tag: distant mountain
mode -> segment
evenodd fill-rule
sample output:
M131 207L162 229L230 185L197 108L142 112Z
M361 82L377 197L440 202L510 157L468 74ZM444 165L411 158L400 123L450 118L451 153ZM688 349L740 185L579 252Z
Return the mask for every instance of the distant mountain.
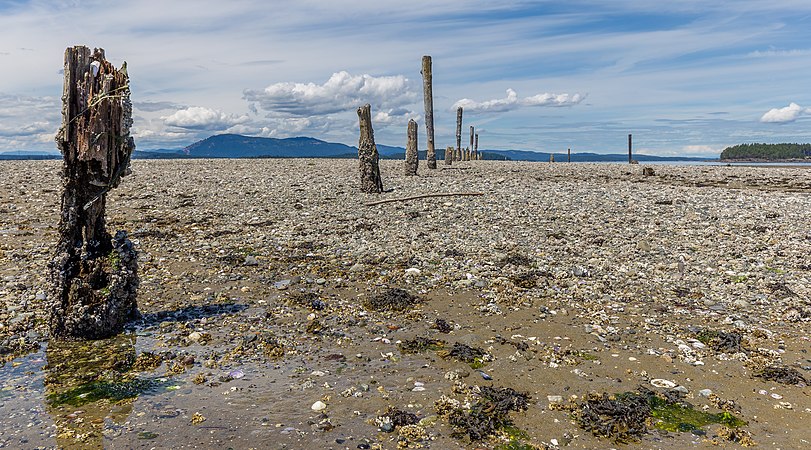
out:
M308 137L298 137L282 139L271 138L253 137L231 134L224 134L210 137L190 145L182 150L186 156L196 158L251 158L256 157L289 158L301 157L314 158L333 157L350 154L358 155L356 148L337 143L331 143Z
M243 136L234 134L223 134L209 137L181 149L162 149L136 150L133 154L133 159L174 159L197 158L357 158L357 147L328 142L309 137L298 137L281 139ZM486 160L508 160L549 162L551 153L518 150L481 150ZM571 158L572 162L627 162L627 154L572 153ZM62 156L53 152L32 152L17 151L0 153L0 159L57 159ZM711 161L717 158L665 157L635 154L633 158L640 162L649 161ZM404 159L405 148L378 144L377 146L381 159ZM556 162L563 162L567 160L566 153L553 153ZM436 154L437 160L444 160L444 149L437 149ZM420 159L425 159L425 151L420 151Z

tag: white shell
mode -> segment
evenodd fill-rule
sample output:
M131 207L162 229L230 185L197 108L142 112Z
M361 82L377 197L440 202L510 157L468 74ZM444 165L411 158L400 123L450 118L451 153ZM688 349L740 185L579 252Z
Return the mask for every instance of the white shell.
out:
M661 379L654 379L649 382L654 386L660 388L673 388L677 386L677 384L669 380Z

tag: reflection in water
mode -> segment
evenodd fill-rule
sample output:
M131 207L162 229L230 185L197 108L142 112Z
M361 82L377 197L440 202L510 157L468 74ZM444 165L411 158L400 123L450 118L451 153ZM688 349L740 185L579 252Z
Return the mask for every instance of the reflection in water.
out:
M102 449L105 429L117 428L125 421L132 410L132 403L139 393L151 388L152 381L137 378L134 374L128 373L136 359L135 334L123 334L110 339L91 341L67 342L50 341L46 351L47 365L45 369L46 408L57 427L57 443L60 448L73 449Z

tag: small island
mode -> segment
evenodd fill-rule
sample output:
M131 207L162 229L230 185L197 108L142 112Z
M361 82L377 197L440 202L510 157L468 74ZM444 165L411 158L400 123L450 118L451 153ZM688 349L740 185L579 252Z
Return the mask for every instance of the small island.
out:
M749 144L741 144L725 148L720 155L721 161L761 161L778 162L811 161L811 144L783 143L777 144L755 143Z

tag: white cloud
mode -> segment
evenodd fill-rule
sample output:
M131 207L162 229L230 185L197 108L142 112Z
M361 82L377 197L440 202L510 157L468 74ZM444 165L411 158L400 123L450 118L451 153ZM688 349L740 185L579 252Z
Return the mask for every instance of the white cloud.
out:
M797 104L792 102L789 106L781 108L774 108L765 113L760 119L760 122L767 123L788 123L796 121L801 115L807 114L811 114L811 108L804 108Z
M244 90L244 97L251 105L272 113L303 117L330 114L352 110L366 103L371 103L374 108L398 108L416 101L416 95L410 88L408 79L402 75L375 77L367 74L361 75L352 75L345 71L335 73L323 84L286 82L273 84L262 90Z
M461 106L465 111L474 112L504 112L524 107L540 106L555 107L572 106L578 104L584 100L586 96L578 93L572 95L568 94L555 94L545 93L523 98L519 98L516 92L512 89L506 89L507 96L501 99L497 99L480 102L465 98L458 101L453 105L453 110Z
M178 111L169 116L163 118L165 125L188 129L198 130L221 131L250 120L247 115L238 116L233 114L227 114L217 110L203 107L190 107Z

